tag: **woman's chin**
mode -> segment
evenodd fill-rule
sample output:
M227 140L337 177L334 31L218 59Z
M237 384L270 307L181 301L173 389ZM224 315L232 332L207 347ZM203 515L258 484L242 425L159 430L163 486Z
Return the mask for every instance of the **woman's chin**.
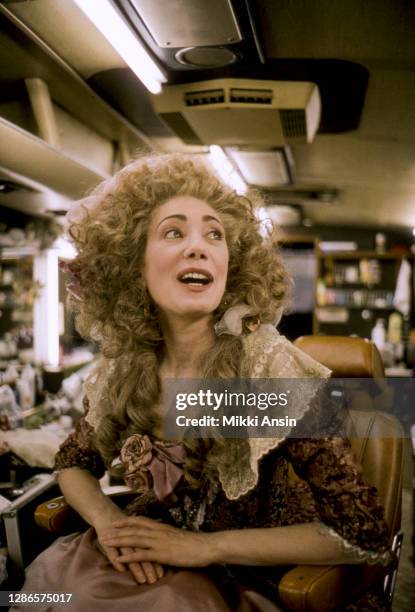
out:
M187 318L190 320L194 320L199 318L208 317L217 309L218 303L212 303L192 303L177 305L177 307L171 306L165 311L166 314L172 316L180 318Z

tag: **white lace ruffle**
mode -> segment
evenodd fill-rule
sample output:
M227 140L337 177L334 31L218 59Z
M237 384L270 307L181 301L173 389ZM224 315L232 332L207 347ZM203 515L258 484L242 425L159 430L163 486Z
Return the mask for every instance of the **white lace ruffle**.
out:
M253 363L252 378L280 379L299 379L295 386L291 387L290 403L292 407L291 416L299 421L305 414L309 408L312 400L331 375L331 371L294 346L270 324L264 324L243 339L246 354L251 357ZM291 432L291 426L281 430L281 436L277 438L248 438L249 447L243 440L238 448L232 440L232 451L227 447L218 468L220 482L227 498L231 500L235 500L249 492L257 485L259 476L259 463L260 459L283 442ZM248 465L246 454L250 454Z
M322 535L330 537L336 541L343 553L344 553L350 558L358 564L367 563L371 565L380 564L387 567L392 561L392 555L389 550L384 552L370 551L365 550L356 545L353 544L346 540L332 528L329 527L321 522L318 531Z
M108 398L108 378L114 367L113 361L105 360L101 358L93 370L85 380L83 386L84 393L88 397L89 409L85 420L96 430L103 417L111 412L111 405Z

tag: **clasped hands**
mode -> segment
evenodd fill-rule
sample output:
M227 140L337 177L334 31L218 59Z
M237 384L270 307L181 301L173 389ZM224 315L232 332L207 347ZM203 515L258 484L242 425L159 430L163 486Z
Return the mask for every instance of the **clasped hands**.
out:
M105 549L113 551L110 560L116 569L123 570L123 564L127 564L136 579L140 583L147 582L152 583L161 578L164 572L162 565L168 565L180 567L204 567L215 562L213 541L215 534L205 533L197 533L176 528L145 517L138 516L119 519L99 534L99 540ZM121 549L121 555L114 552ZM146 580L140 577L144 573Z

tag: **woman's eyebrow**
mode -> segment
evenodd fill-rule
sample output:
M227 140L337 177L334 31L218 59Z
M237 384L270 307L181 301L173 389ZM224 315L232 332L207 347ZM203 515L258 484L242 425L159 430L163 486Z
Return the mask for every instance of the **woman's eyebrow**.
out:
M221 225L223 226L223 223L216 217L209 215L204 215L203 217L203 221L210 221L212 220L217 222Z
M187 216L182 214L173 214L168 216L161 220L157 226L158 227L165 221L168 219L175 218L183 221L187 221ZM204 215L202 218L203 221L210 221L212 220L217 222L221 225L223 226L223 223L217 218L213 216L209 215Z
M172 214L162 219L157 226L158 227L165 221L168 219L175 218L180 219L178 220L186 221L187 219L187 217L185 215L181 214Z

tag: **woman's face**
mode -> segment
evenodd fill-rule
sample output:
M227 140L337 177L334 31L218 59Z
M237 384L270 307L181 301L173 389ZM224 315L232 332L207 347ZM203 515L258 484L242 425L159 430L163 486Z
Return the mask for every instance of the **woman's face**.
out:
M156 208L152 216L149 229L145 254L143 276L148 290L154 301L166 316L202 316L213 312L219 304L225 291L228 269L229 253L223 224L217 212L205 202L190 196L177 196Z

